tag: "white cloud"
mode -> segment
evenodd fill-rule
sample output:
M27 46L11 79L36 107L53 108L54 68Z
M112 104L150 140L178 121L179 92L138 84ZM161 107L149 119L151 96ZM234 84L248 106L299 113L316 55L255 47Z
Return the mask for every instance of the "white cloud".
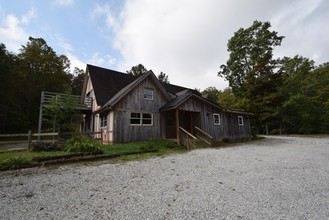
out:
M90 60L88 60L88 63L95 65L102 66L112 66L116 65L117 62L116 59L109 55L101 56L97 52L93 54Z
M64 6L66 6L74 4L74 0L54 0L53 3L57 5Z
M26 27L29 23L36 15L35 9L31 9L19 19L19 18L12 14L6 15L3 14L2 17L3 22L0 25L0 42L4 43L9 51L17 52L21 47L21 45L24 45L27 41L30 34L26 29Z
M278 31L280 35L286 35L283 44L285 50L291 53L299 52L314 58L322 56L321 44L328 43L329 36L325 29L328 16L324 10L312 20L308 20L319 8L320 4L327 6L326 0L305 1L293 0L289 2L282 0L273 1L267 0L254 0L250 1L234 0L226 1L208 0L204 1L192 0L165 0L161 1L147 0L127 0L118 19L111 18L110 8L99 6L95 13L106 15L107 26L115 31L114 45L121 53L123 60L119 65L120 69L129 69L134 65L141 63L158 74L161 70L168 74L171 82L193 88L199 88L203 89L209 86L215 86L220 89L227 87L227 82L216 76L220 65L225 63L228 57L227 48L227 42L239 28L250 26L254 20L267 21L273 21L273 30ZM311 54L305 53L312 48L314 52ZM315 31L307 28L316 27ZM306 41L308 45L300 46ZM317 39L322 39L318 43ZM321 21L317 18L321 17Z

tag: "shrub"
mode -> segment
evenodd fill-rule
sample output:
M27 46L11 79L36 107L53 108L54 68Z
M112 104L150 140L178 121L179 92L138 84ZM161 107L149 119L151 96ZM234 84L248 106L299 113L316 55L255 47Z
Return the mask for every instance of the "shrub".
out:
M0 164L0 168L5 169L14 169L19 167L20 166L25 164L29 164L31 161L27 158L21 155L16 155L18 156L11 157L2 161Z
M74 137L69 140L68 141L66 146L65 151L70 152L88 153L95 154L99 154L103 153L103 152L101 148L102 145L97 141L93 139L86 137L80 136L76 136L78 137Z
M63 146L61 145L64 145L60 142L48 143L39 141L32 144L32 151L56 151L63 150Z

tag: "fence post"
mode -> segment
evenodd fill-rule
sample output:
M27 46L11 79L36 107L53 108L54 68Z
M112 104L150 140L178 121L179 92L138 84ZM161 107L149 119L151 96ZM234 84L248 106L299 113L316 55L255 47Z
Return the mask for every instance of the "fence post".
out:
M28 150L31 150L32 146L32 143L31 145L32 141L32 132L30 129L28 132Z

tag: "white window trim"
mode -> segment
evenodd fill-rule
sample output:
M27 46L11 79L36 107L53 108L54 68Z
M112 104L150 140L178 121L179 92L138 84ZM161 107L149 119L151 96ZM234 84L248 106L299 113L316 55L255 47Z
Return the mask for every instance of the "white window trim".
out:
M153 89L149 88L144 88L144 95L144 100L153 100L154 98L154 93ZM146 93L146 91L150 91L152 93L150 94ZM146 96L152 96L149 98L150 97L145 97Z
M142 113L142 125L145 126L153 126L153 114L151 113ZM151 124L143 124L143 120L151 120ZM148 114L152 117L150 118L144 118L144 114Z
M238 116L238 122L239 126L244 126L244 120L243 116ZM241 123L240 124L240 122L241 122Z
M221 125L221 121L220 114L216 113L214 113L213 116L214 125ZM218 116L218 123L216 123L215 115L216 116Z
M141 126L142 124L142 113L138 112L131 112L130 114L129 122L130 126ZM132 124L131 121L131 119L139 120L139 124L135 123L137 124ZM132 117L131 114L134 114L132 113L139 114L140 114L140 117L139 118L135 117Z
M102 130L107 129L108 119L107 115L102 115L104 116L100 116L100 129ZM104 122L106 122L106 126L102 126L104 125Z
M147 113L143 112L145 113L139 112L132 112L130 113L129 124L131 126L153 126L153 113ZM137 119L139 120L139 124L131 124L131 119ZM140 117L138 118L132 118L131 115L133 113L140 114ZM143 124L143 120L145 120L145 119L149 120L149 119L151 120L151 124ZM143 114L148 114L152 117L150 118L146 118L142 117L145 115Z

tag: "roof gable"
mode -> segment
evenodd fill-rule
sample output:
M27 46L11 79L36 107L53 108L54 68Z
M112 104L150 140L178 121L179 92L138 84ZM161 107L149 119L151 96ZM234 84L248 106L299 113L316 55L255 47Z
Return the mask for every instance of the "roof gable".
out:
M137 79L137 77L132 75L119 72L99 67L98 67L88 64L87 67L87 71L89 74L91 80L95 95L96 101L99 106L102 106L109 100L125 87Z
M138 85L148 77L152 77L151 78L155 83L166 98L168 101L172 99L171 98L167 92L160 83L152 71L151 70L139 77L134 81L123 88L117 93L107 102L103 106L100 110L101 111L106 108L114 105L117 103L126 95L131 91Z

